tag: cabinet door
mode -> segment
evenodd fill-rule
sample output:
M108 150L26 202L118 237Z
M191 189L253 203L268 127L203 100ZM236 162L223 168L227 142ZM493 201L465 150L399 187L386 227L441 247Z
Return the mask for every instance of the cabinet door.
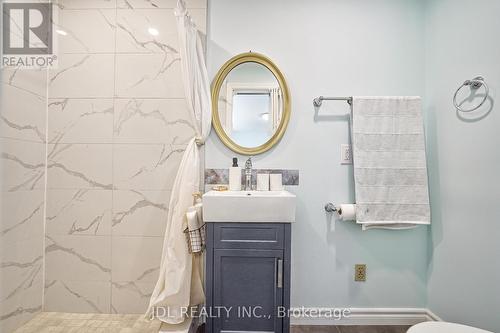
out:
M213 318L214 333L224 332L228 333L233 332L282 332L283 319L277 317L278 307L283 305L283 293L282 289L283 273L283 250L254 250L232 249L214 249L214 284L213 303L214 309L224 306L220 313L220 318ZM229 315L224 311L229 309Z

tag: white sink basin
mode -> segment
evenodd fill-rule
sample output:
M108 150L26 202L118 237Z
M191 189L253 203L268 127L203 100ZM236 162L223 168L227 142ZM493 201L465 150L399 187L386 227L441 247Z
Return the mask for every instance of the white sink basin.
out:
M257 222L288 223L295 222L296 196L288 191L211 191L203 194L203 218L205 222Z

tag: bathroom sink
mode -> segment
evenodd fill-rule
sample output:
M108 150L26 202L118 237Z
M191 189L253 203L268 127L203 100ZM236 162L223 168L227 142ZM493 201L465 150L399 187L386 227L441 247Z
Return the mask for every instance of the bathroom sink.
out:
M295 222L296 196L288 191L209 191L203 195L203 218L205 222L260 222L283 223Z

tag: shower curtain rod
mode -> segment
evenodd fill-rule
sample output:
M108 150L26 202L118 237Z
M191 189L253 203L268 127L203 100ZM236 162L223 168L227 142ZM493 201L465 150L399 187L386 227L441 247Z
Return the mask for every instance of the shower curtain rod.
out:
M352 96L350 97L328 97L320 96L318 97L313 99L313 105L316 107L320 107L322 104L323 100L345 100L350 105L352 105Z

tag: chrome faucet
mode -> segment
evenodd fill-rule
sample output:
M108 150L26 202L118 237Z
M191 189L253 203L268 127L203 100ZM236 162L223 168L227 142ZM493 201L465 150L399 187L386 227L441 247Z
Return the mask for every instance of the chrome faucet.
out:
M245 186L244 190L247 191L253 190L252 189L252 163L251 158L248 158L248 159L245 164Z

